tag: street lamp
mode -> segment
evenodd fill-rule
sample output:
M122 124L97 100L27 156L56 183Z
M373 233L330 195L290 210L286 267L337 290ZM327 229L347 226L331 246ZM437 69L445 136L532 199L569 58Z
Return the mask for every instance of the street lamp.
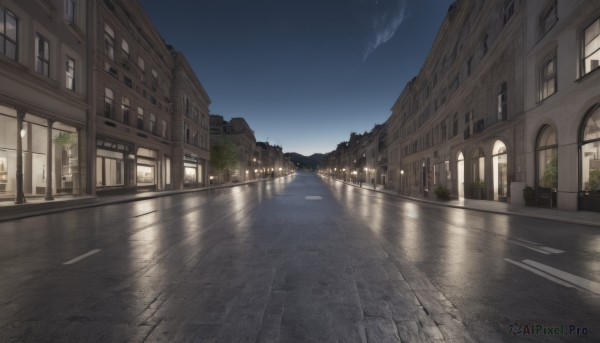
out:
M401 182L400 183L399 192L404 193L400 191L402 189L403 191L403 180L404 170L401 170L400 173L401 180L400 180Z

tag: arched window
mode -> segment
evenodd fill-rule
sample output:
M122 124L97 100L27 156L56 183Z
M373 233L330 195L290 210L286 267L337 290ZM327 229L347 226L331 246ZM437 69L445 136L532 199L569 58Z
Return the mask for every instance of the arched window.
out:
M457 178L458 196L460 197L464 197L464 156L462 152L459 152L457 158Z
M505 145L501 140L497 140L494 145L492 153L493 155L493 171L494 193L494 200L501 200L505 201L507 196L508 190L507 162L508 162L507 154L507 150Z
M554 128L548 125L544 125L540 130L536 144L537 158L537 186L543 188L551 188L556 189L558 182L558 163L557 159L558 155L556 132Z
M586 195L591 194L600 194L600 109L596 108L586 119L581 136L581 189Z

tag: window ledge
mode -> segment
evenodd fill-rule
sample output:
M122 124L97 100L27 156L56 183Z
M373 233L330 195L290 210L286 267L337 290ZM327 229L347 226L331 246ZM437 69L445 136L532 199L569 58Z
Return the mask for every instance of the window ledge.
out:
M577 83L583 82L585 80L591 77L593 77L589 75L595 74L598 75L598 71L600 71L600 66L598 67L597 67L593 70L584 75L581 76L577 79L574 81Z
M548 99L553 97L554 95L558 93L558 90L555 91L555 92L542 99L539 99L536 103L536 105L540 105L548 100Z

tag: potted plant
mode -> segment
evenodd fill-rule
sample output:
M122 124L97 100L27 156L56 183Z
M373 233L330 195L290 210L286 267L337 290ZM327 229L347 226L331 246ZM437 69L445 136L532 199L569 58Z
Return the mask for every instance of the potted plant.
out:
M523 190L523 194L526 206L535 206L535 193L533 188L529 186L526 186Z

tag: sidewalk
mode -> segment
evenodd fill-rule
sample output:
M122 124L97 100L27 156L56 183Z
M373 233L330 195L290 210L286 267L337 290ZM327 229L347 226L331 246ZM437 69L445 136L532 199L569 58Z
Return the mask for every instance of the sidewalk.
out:
M446 201L436 199L434 194L427 198L419 196L411 196L399 194L394 190L384 189L382 185L377 185L375 190L372 184L367 184L365 182L361 188L402 198L442 206L466 209L499 214L512 215L535 218L588 226L600 227L600 212L580 211L569 211L536 207L512 205L504 202L481 200L466 199L464 198ZM351 183L345 182L347 185L359 188L359 185ZM335 179L335 181L344 182L341 180Z
M235 183L229 182L215 186L166 191L152 191L139 193L118 195L96 196L85 195L81 196L55 196L55 200L51 201L44 200L44 197L34 197L26 199L27 203L18 205L11 201L0 201L0 222L16 220L46 214L113 204L130 202L186 193L206 191L223 188L227 188L274 179L267 178Z

